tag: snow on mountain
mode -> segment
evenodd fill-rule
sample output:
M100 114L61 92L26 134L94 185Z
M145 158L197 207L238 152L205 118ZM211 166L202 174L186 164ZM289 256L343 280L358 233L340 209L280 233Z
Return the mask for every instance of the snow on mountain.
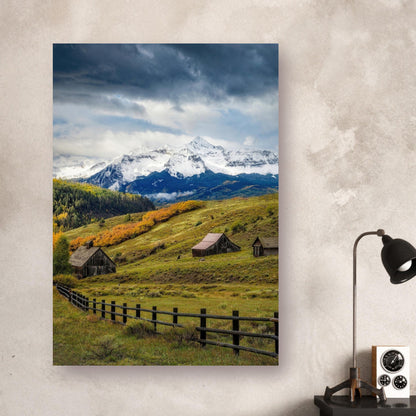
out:
M200 156L192 152L187 149L181 149L181 151L173 153L164 167L168 171L171 176L178 177L188 177L199 174L204 173L207 169L204 162Z
M108 162L101 160L97 160L85 157L77 156L68 156L60 155L62 156L55 157L53 161L53 177L63 179L70 179L87 178L93 175L102 170L106 166Z
M228 150L221 146L213 145L201 137L197 137L183 147L166 146L154 149L140 147L129 153L120 156L109 163L100 160L100 164L84 158L69 157L54 158L54 176L66 179L80 179L99 186L115 190L125 189L131 183L137 179L146 177L154 173L167 172L172 178L183 179L211 172L215 174L236 175L245 174L278 175L278 155L272 151L243 148Z
M278 174L278 157L276 153L266 150L253 150L249 151L245 150L233 150L227 153L227 162L223 169L223 173L234 175L242 173L256 173L265 175L268 174Z
M278 174L278 157L276 153L265 150L254 150L249 148L234 150L227 150L220 146L214 146L201 137L197 137L185 147L190 151L200 156L205 164L206 168L216 173L222 173L232 175L236 175L244 173L250 174L255 173L266 175L267 174ZM187 177L192 175L183 175Z
M132 152L128 155L124 155L114 160L111 164L115 166L120 166L120 172L124 182L131 182L139 176L146 176L153 172L158 172L164 169L165 164L168 163L171 156L171 150L167 148L162 148L140 153Z

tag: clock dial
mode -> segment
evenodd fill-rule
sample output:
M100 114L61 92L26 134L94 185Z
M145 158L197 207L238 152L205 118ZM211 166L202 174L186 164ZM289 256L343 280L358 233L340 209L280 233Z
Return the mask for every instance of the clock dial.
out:
M379 377L379 384L383 386L388 386L390 384L391 380L389 376L390 375L384 374Z
M404 363L404 359L403 354L396 350L390 350L386 352L385 352L381 360L382 365L385 370L392 373L399 371L403 367Z
M398 389L404 389L407 385L407 380L404 376L400 375L394 378L393 383L394 387Z

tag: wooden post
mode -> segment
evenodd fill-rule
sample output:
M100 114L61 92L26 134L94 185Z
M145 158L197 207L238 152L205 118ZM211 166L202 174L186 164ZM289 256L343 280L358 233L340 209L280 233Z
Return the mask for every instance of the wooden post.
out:
M173 323L176 324L178 323L178 317L177 315L173 315ZM174 313L177 313L178 312L178 308L176 307L174 307L173 310Z
M152 315L152 319L154 322L154 329L155 333L157 329L157 322L156 324L157 316L157 311L156 313L157 307L155 306L153 306L152 309L153 310Z
M140 318L140 312L141 312L140 310L141 306L140 304L136 304L136 318Z
M278 337L279 335L279 323L278 321L274 323L275 335L276 336ZM277 338L275 341L275 353L278 354L279 354L279 341ZM274 312L274 318L279 318L279 314L278 312Z
M123 310L122 308L123 314L123 324L126 324L127 320L127 303L123 303Z
M111 301L111 319L114 323L116 318L115 313L115 301Z
M239 331L239 319L233 319L233 323L232 327L233 331ZM240 338L239 334L233 334L233 345L239 346L239 342ZM237 310L232 312L232 316L234 317L238 317L239 315L239 311ZM238 356L239 354L239 349L237 348L235 349L234 350L234 354Z
M69 303L73 304L72 303L72 291L69 291L69 295L68 299Z
M101 316L104 320L105 318L105 300L102 300L101 305Z
M87 297L85 298L86 306L86 311L89 312L89 308L90 310L89 305L89 297Z
M207 309L203 308L199 310L201 315L200 320L200 327L202 328L206 328L206 317L202 315L206 315L206 310ZM206 332L205 330L201 330L200 333L200 339L201 341L205 341L206 339ZM201 342L202 347L206 347L206 344L203 342Z
M97 307L96 302L96 298L93 298L93 314L96 314L96 305Z

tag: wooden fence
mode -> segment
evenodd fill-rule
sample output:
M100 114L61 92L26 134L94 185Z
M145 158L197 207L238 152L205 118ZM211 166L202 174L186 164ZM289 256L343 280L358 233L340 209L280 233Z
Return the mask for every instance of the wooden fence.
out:
M157 325L161 325L173 327L184 327L183 324L178 323L178 318L198 318L201 324L195 328L199 333L199 339L197 340L202 346L211 345L233 349L234 353L238 355L240 350L246 351L269 356L276 358L279 353L279 325L278 312L275 312L273 318L259 317L247 317L239 316L239 311L233 311L232 316L208 314L205 309L201 309L199 314L193 313L182 313L178 312L178 308L173 308L172 312L158 310L155 305L151 309L143 308L138 304L134 307L128 307L126 302L121 305L117 305L114 300L108 303L104 300L98 301L95 299L90 300L81 294L63 285L57 284L56 287L59 293L67 299L73 305L86 312L91 311L95 314L100 314L102 319L108 319L108 314L111 321L126 324L128 319L133 319L146 321L153 324L155 333L157 330ZM255 333L240 330L240 322L273 322L274 334ZM274 351L263 350L246 346L240 345L240 340L242 337L255 338L260 338L274 341ZM214 320L229 320L232 324L232 329L227 329L209 328L207 325L207 319ZM226 343L206 338L208 333L232 336L232 343ZM168 316L172 316L172 322L162 321L157 315ZM151 318L142 316L142 313L150 314ZM116 320L116 317L121 317L121 322ZM121 312L116 312L116 309L121 310Z

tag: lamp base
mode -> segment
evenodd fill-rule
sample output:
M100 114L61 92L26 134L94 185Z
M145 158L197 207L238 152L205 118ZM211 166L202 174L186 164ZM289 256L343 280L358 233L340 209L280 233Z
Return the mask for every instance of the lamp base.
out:
M350 368L350 379L346 380L332 388L326 387L324 398L325 400L329 400L333 394L345 388L350 388L350 401L354 403L356 396L361 397L361 387L369 391L380 398L381 402L386 400L386 395L383 387L379 389L372 385L360 379L360 372L358 368L352 367L354 368Z

